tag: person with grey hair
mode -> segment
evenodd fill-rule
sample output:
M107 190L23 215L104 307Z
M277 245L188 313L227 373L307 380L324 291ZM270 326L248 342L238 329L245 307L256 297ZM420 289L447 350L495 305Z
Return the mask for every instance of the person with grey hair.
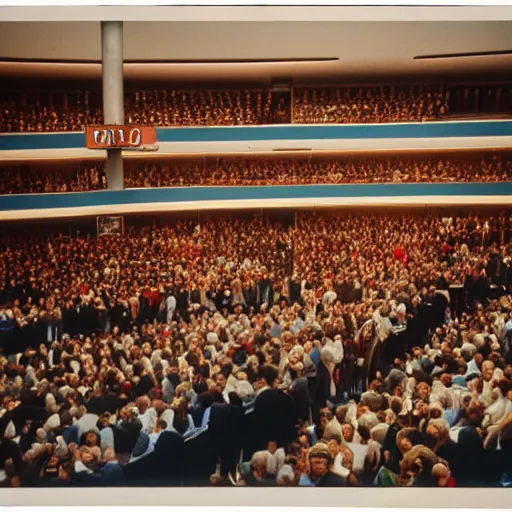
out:
M278 474L276 480L278 487L293 487L297 485L296 480L294 468L288 464L283 465Z
M321 408L327 405L332 408L343 403L346 399L346 394L343 388L342 369L341 361L337 364L334 352L331 348L326 346L321 349L320 356L320 363L318 366L318 385L315 400L319 407Z
M267 468L267 451L258 451L253 454L250 463L249 470L242 475L243 480L248 487L268 487L277 485L275 477L271 478L268 477Z

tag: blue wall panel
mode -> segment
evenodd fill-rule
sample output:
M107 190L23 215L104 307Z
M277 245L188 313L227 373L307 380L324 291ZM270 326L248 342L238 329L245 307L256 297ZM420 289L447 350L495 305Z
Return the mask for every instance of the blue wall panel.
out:
M85 132L77 132L75 133L55 133L33 134L16 134L0 135L0 150L26 150L49 149L59 149L82 148L86 146Z
M336 125L299 125L252 127L227 127L164 129L158 129L158 140L162 142L201 142L226 141L280 140L335 139L428 138L447 137L512 136L512 121L493 122L420 123L410 124Z
M363 125L296 125L219 127L157 128L159 142L191 142L276 140L337 139L428 138L451 137L481 137L512 136L512 121L467 121L465 122L448 122ZM16 150L76 148L85 147L85 133L47 133L45 134L10 134L0 135L0 150Z
M512 182L483 184L477 183L443 184L389 184L343 185L291 186L247 187L199 187L179 188L135 189L119 191L105 191L81 193L45 194L0 196L0 211L14 210L96 206L103 205L218 200L296 199L301 198L318 198L321 205L321 198L417 196L452 196L464 195L485 196L511 195L512 206Z

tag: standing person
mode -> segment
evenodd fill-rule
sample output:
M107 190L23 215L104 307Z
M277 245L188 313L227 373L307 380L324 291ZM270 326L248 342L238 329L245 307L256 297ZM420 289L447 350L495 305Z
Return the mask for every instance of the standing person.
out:
M139 298L139 294L134 290L132 290L130 297L128 300L130 308L131 321L135 324L136 324L139 317L140 309Z
M386 362L390 367L394 366L397 361L405 362L406 358L406 350L408 343L407 321L406 314L406 306L403 304L399 304L396 310L396 315L391 320L392 328L384 347L384 358Z
M167 317L166 315L167 323L170 324L173 322L175 311L176 311L177 303L174 291L170 288L167 289L166 307Z
M377 347L375 356L377 368L381 373L384 378L389 372L391 368L386 357L386 350L385 343L387 342L388 338L392 331L393 326L389 317L391 312L391 310L388 303L384 303L376 309L373 315L373 318L375 326L376 334L379 340Z
M485 479L481 469L485 467L486 455L484 449L481 424L484 416L484 407L482 403L476 402L472 402L467 409L467 417L462 426L456 435L457 439L457 458L455 459L454 472L457 476L457 481L460 486L472 486L481 485Z
M176 310L181 319L186 322L189 320L189 311L188 311L190 304L190 300L189 293L185 285L182 281L178 286L175 296L176 298Z
M248 279L245 283L243 290L243 293L245 301L249 310L257 308L258 302L258 288L256 284L253 279Z
M333 349L327 346L322 348L320 355L321 360L318 366L318 385L317 389L316 402L320 408L327 406L331 407L339 405L343 403L345 399L341 371L342 370L341 361L337 362Z
M298 274L294 274L289 282L289 294L290 304L292 305L296 303L298 304L302 304L301 293L301 283Z
M258 283L258 304L262 304L264 303L268 304L269 308L273 307L274 302L273 297L274 299L274 291L273 284L266 272L264 272L261 278Z
M257 392L250 424L251 435L247 437L247 449L243 451L245 460L254 453L267 448L269 441L275 441L280 448L295 438L295 419L289 406L289 402L277 389L279 385L278 370L274 365L262 365L260 372L260 377L256 384Z

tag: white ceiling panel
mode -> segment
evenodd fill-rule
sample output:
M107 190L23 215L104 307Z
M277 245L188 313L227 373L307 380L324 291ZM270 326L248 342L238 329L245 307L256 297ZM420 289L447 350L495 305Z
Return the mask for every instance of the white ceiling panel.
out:
M148 63L144 65L126 64L125 71L127 78L183 80L239 80L262 81L293 80L297 82L338 78L435 74L448 76L470 74L510 74L512 70L512 55L505 55L423 60L413 60L421 55L503 51L512 50L512 21L421 22L417 21L386 22L368 21L262 21L258 22L200 21L178 22L124 22L124 58L129 61L182 61L270 59L304 59L337 58L335 62L297 63L205 63L170 64ZM0 59L11 61L0 64L0 76L55 76L100 77L101 69L97 63L101 58L101 35L100 22L0 22ZM91 62L80 66L21 63L10 62L15 60L72 61Z

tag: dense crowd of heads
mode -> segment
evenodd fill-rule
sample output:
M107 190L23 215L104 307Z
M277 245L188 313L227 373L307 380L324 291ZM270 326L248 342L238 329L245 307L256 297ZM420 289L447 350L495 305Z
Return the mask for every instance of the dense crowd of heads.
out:
M434 486L509 485L511 476L512 378L512 228L510 211L493 214L431 212L421 214L299 213L293 225L268 217L208 219L198 223L185 220L128 228L122 237L4 236L0 241L0 333L4 354L0 360L1 429L0 466L4 485L161 485L334 486Z
M295 89L293 100L293 123L310 124L326 123L333 124L356 123L409 122L427 121L441 118L448 113L449 101L449 92L442 86L380 86L382 87L349 88Z
M141 91L127 97L126 102L127 122L131 123L155 126L226 126L272 124L276 122L289 122L289 110L283 102L275 99L271 91L253 91L249 90L225 91L174 91L160 90L158 91Z
M272 124L290 122L290 106L280 94L258 90L209 91L164 90L129 92L125 94L125 115L128 125L132 123L153 126L226 126ZM83 131L86 125L103 124L103 110L101 106L101 97L97 92L59 93L42 92L40 93L22 93L0 100L0 132L28 132Z
M27 164L23 166L9 167L0 169L1 176L0 185L0 195L16 194L82 192L107 189L107 182L104 162L94 162L82 162L74 168L67 166L63 168L56 169L52 167L37 168Z
M244 186L390 183L446 183L467 182L486 183L507 182L512 180L511 162L507 155L486 154L429 157L421 156L374 157L304 158L200 158L177 160L148 160L141 162L134 160L125 160L125 188L185 187L190 186ZM57 170L47 167L6 167L1 169L0 194L14 194L68 192L79 192L106 189L107 185L104 161L82 162L76 169L68 167Z
M227 126L277 124L282 123L316 124L415 122L435 120L451 115L510 114L512 107L512 89L508 86L453 86L431 85L417 86L403 85L386 86L296 88L291 93L267 90L179 90L169 89L129 91L125 95L125 115L127 123L166 127L181 126ZM103 113L101 94L96 91L64 92L48 91L6 91L0 102L0 132L55 132L82 131L86 125L103 124Z
M505 156L488 154L483 156L466 155L462 157L439 156L429 158L408 156L364 158L360 157L316 158L244 158L212 158L162 162L157 160L140 163L128 163L125 173L125 184L126 188L147 187L203 186L250 186L328 184L395 183L497 182L506 182L512 180L512 170L509 158Z
M17 92L10 94L5 94L0 101L0 132L19 133L68 132L83 131L86 125L103 125L103 110L99 94L85 91L69 93L59 92Z

